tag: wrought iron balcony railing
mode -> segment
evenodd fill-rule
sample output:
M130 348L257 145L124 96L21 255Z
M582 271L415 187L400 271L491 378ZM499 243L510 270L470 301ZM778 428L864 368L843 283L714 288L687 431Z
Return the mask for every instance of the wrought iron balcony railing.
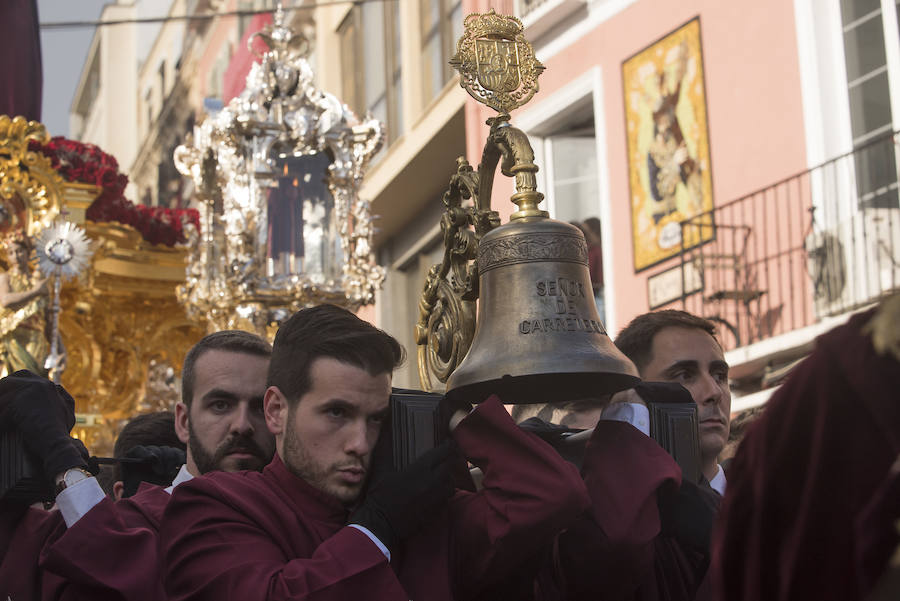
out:
M898 201L898 165L900 132L894 132L820 165L681 222L682 308L718 323L720 340L727 351L804 327L873 302L900 287L900 205ZM712 233L712 241L690 248L690 241L708 238Z

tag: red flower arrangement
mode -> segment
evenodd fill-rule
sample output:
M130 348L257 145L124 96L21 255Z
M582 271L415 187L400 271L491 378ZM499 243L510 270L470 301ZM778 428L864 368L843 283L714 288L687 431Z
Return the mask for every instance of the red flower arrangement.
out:
M88 220L99 222L116 222L132 226L140 232L145 240L153 244L164 244L170 246L187 241L184 229L190 223L199 231L199 213L194 209L176 209L136 205L123 196L128 180L126 175L119 173L117 160L93 144L84 143L58 136L45 145L32 141L29 150L38 150L50 159L53 167L66 181L85 183L99 186L102 191L85 213Z

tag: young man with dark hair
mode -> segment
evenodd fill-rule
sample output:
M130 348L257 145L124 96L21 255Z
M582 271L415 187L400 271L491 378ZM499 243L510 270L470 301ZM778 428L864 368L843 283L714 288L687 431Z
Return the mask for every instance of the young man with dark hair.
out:
M593 505L591 512L557 540L557 560L567 600L602 598L681 601L709 598L706 574L710 558L710 538L720 498L708 485L684 480L677 462L651 438L647 400L693 402L699 407L701 470L714 487L720 478L724 492L724 478L715 458L727 439L730 402L727 377L728 368L710 322L682 311L661 311L638 316L616 337L616 346L634 362L645 384L616 394L598 420L584 454L582 471Z
M275 354L269 370L267 395L267 418L280 443L279 456L288 470L314 487L335 497L343 503L351 503L359 497L371 457L370 450L387 415L392 372L403 361L403 349L395 339L344 311L328 305L310 309L306 317L287 321L276 336L276 344L288 352ZM356 413L367 420L364 435L348 430ZM314 386L313 377L322 395L308 394ZM356 439L345 442L343 432L348 432ZM305 395L307 399L301 406L300 401Z
M293 599L444 600L473 597L547 542L588 504L578 472L543 442L517 428L495 396L472 410L454 414L452 436L464 455L486 473L482 492L455 491L451 472L458 459L450 442L434 448L401 472L393 470L387 437L375 448L388 414L392 372L402 358L401 346L389 335L338 307L320 306L298 312L282 325L276 337L265 397L265 420L276 438L276 455L262 473L215 473L179 486L166 510L160 537L166 565L166 588L170 599L260 600Z
M164 508L174 487L209 470L262 469L274 451L274 440L267 429L261 412L270 347L264 339L248 332L228 331L207 335L187 354L186 365L187 394L176 408L176 428L180 440L187 444L187 461L169 487L145 486L134 496L115 503L108 499L93 476L84 469L88 466L78 446L68 436L74 421L74 400L61 388L24 370L0 382L0 426L18 428L42 462L46 473L56 474L58 512L26 514L29 529L37 522L52 521L64 522L43 545L39 572L10 585L0 579L0 593L16 599L39 596L36 590L53 591L49 599L65 594L95 598L107 593L127 599L164 599L158 554L157 533ZM15 556L7 552L0 574L16 575ZM35 558L21 557L21 561L37 563Z
M184 463L185 445L177 436L175 430L175 415L171 410L137 415L125 425L117 437L113 450L113 457L117 459L126 459L126 461L115 463L112 468L113 481L111 494L115 501L132 496L136 493L140 482L166 486L170 485L176 474L172 470L176 472ZM144 463L133 463L127 460L138 460L143 459ZM176 458L178 463L171 464Z
M725 474L716 461L729 438L731 395L728 379L729 368L721 346L715 337L715 326L707 320L683 311L665 310L643 314L633 319L617 336L614 343L636 366L643 380L679 383L689 391L698 408L701 468L704 476L714 490L721 494L725 492ZM632 402L642 402L632 397Z
M634 318L618 335L615 340L616 347L632 360L639 369L647 366L653 359L653 345L654 337L665 328L698 329L715 338L715 326L708 320L684 311L669 309L645 313Z

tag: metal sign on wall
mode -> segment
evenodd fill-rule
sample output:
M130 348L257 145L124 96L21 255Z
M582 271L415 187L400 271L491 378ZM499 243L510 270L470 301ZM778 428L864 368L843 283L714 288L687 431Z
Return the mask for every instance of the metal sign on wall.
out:
M647 281L648 289L648 298L649 308L653 310L703 290L702 273L695 262L689 261L649 277Z

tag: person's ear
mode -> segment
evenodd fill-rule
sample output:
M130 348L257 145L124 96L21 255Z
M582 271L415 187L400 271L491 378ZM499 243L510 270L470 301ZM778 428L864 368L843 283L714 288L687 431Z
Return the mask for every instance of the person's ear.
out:
M267 426L270 432L277 437L284 432L286 425L288 409L288 403L286 398L277 386L271 386L266 389L263 401L263 408Z
M122 499L124 492L124 485L123 481L119 480L113 483L113 495L115 500L117 501Z
M175 406L175 428L176 434L182 443L187 444L189 440L189 409L183 401L179 401Z

